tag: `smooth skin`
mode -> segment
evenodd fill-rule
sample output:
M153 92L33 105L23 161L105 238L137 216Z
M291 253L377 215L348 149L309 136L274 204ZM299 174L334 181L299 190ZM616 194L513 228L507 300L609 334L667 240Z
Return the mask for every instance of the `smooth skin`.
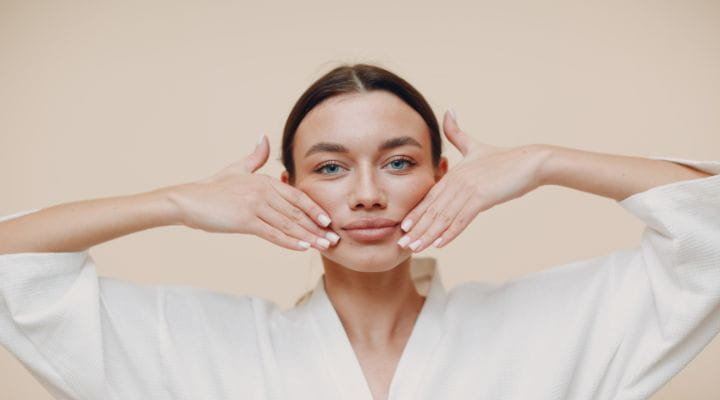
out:
M397 242L402 248L408 247L417 253L434 244L438 247L444 247L459 235L479 213L497 205L521 196L543 185L559 185L620 201L634 194L648 190L654 187L678 181L707 177L711 175L690 167L667 161L630 156L606 154L543 144L536 144L510 148L493 146L479 141L462 131L451 112L445 113L442 127L447 138L465 157L441 179L428 193L423 200L404 218L402 228L408 233Z
M137 231L165 225L182 225L211 232L255 234L288 249L305 250L298 240L311 244L323 253L331 253L335 248L326 249L322 241L331 230L323 227L320 215L331 215L304 192L276 179L255 172L267 161L270 148L264 137L259 146L246 158L201 181L177 185L139 194L61 204L0 224L0 253L80 251L105 241ZM479 142L463 132L447 112L443 119L443 131L448 140L463 154L463 160L418 194L418 201L405 208L414 199L408 198L398 207L398 196L384 196L376 182L368 177L379 172L364 163L374 155L362 153L362 179L350 199L357 203L353 211L365 211L365 206L394 206L393 210L401 210L405 220L418 221L406 234L408 244L420 240L414 251L419 252L442 236L441 248L447 245L481 212L547 184L559 185L619 200L659 185L710 175L672 162L588 152L548 145L528 145L510 148L496 147ZM424 302L410 281L409 257L382 246L382 256L403 259L402 263L386 271L366 273L338 267L325 272L327 291L347 331L375 399L386 398L396 365ZM367 129L370 116L385 124L397 122L407 131L412 112L392 97L368 94L340 104L368 112L361 124L350 124L357 129ZM298 181L302 188L327 194L327 187L305 176ZM343 121L348 118L337 118L342 110L338 109L321 116L316 122ZM416 125L412 132L419 140L426 140L422 125ZM355 250L342 253L342 257L350 259L364 250L359 245ZM433 170L422 170L421 181L433 179ZM394 106L394 111L383 116L372 109L387 110ZM348 204L326 204L338 207L336 213ZM326 196L317 195L317 200L326 201ZM374 139L371 129L366 134Z
M324 250L337 244L338 235L325 227L331 222L326 212L303 192L272 177L254 172L267 161L270 146L264 134L255 151L244 159L232 164L210 177L199 181L165 187L152 191L129 195L78 201L56 205L0 223L0 254L31 252L68 252L85 250L93 246L131 233L161 226L182 225L210 232L253 234L290 250L305 251L311 246L319 250Z

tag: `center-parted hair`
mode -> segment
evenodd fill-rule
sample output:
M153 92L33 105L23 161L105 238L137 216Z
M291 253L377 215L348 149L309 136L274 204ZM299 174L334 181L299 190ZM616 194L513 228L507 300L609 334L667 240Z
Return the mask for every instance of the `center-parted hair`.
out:
M343 65L335 68L318 79L302 94L290 112L284 127L281 150L281 160L288 173L288 179L290 186L295 184L295 167L293 157L293 147L296 130L308 112L323 101L331 97L345 94L362 93L378 90L384 90L393 94L400 98L420 115L426 123L430 132L432 163L433 167L437 168L442 152L442 142L437 120L430 106L420 92L402 78L387 70L377 66L366 64L356 64L352 65Z

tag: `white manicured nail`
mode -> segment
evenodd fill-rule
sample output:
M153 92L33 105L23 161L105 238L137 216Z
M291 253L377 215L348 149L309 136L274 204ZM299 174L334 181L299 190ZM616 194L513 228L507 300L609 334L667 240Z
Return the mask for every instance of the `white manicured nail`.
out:
M327 227L331 222L330 218L323 214L319 214L318 216L318 220L319 220L323 227Z
M300 240L298 241L298 245L299 245L304 248L307 249L310 247L310 243Z
M332 232L328 232L327 231L326 236L333 244L336 244L340 238L336 233Z
M419 239L417 240L408 246L408 247L414 251L420 246L421 242L421 240Z
M435 247L439 247L438 246L442 241L442 237L440 237L436 239L433 243L434 248Z
M256 143L256 148L262 144L263 140L265 135L263 133L258 139Z
M407 245L410 240L411 239L407 236L404 236L397 242L399 246L404 248Z
M456 123L457 121L457 117L454 110L452 108L448 108L448 110L451 116Z
M413 221L409 219L404 221L403 221L401 225L401 229L406 232L408 232L408 231L413 224Z
M330 243L327 239L321 238L319 238L316 240L317 244L326 249L329 248Z

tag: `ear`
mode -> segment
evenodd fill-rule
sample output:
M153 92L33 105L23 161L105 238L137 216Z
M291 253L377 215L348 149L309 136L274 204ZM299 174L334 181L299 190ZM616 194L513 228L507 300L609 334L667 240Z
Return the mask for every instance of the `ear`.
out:
M447 172L448 166L448 162L447 157L443 156L441 156L440 160L436 169L435 176L435 180L436 182L440 180L445 174Z

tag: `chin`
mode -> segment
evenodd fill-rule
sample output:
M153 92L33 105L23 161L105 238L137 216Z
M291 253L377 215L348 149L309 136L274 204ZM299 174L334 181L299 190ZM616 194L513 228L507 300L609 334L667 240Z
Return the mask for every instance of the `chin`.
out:
M346 243L344 247L342 241L334 248L322 252L322 256L343 267L358 272L384 272L392 269L396 267L412 254L409 249L402 249L394 243L378 244Z

